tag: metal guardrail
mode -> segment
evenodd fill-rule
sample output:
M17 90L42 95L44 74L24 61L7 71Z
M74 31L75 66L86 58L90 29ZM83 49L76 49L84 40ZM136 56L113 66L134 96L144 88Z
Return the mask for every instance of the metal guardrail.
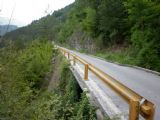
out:
M75 54L72 53L68 50L64 48L60 47L57 48L66 56L67 53L67 58L70 59L72 55L73 61L73 65L75 65L77 60L78 61L80 62L85 66L84 71L84 80L88 80L88 72L89 70L106 83L109 87L126 101L129 105L129 120L138 120L140 115L147 120L154 120L155 106L154 104L143 97L129 88L118 81L102 71L94 66L90 64L86 61L83 59L79 57Z

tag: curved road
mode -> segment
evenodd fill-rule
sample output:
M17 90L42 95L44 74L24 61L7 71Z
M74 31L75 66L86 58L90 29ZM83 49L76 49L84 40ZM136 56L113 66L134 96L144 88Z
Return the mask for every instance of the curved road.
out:
M92 64L96 67L100 69L104 72L108 74L114 78L118 80L125 85L131 89L138 93L142 96L155 104L156 106L155 120L159 120L160 118L160 76L157 75L152 73L147 72L143 70L138 69L130 67L123 66L112 63L96 58L92 56L86 55L78 52L72 51L70 49L70 53L71 52L82 58L88 62Z

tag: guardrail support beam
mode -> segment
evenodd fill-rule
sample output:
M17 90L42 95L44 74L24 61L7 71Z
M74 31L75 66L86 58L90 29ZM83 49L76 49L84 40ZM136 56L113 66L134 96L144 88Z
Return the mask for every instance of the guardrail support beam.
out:
M66 53L64 50L64 57Z
M88 64L85 64L84 75L84 80L88 80Z
M129 102L129 120L138 120L140 115L146 120L154 120L155 106L152 102L145 100L141 105L140 102L143 97L133 91L122 84L118 82L118 81L106 74L102 71L95 67L91 65L87 62L81 58L72 53L71 54L68 50L62 49L64 48L59 47L59 50L63 53L66 58L70 59L70 56L74 57L73 58L73 65L75 65L77 61L83 64L84 66L84 80L88 80L88 78L89 70L97 76L102 80L108 85L112 88L112 90L119 94L123 99L127 101L128 104Z
M129 120L139 120L139 116L140 104L138 100L132 100L131 98L130 102L129 106L130 104L129 111Z
M73 56L73 65L76 65L76 58L77 57Z
M143 117L147 120L154 120L155 109L155 105L154 104L149 102L149 101L146 100L141 106L140 109L141 111L140 112Z
M68 51L68 59L70 59L70 53Z

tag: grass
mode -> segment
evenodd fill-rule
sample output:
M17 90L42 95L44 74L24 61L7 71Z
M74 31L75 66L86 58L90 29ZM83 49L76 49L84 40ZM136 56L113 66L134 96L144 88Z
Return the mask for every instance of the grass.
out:
M128 55L121 53L115 53L107 51L107 52L98 53L94 54L95 56L103 58L109 61L116 62L124 64L128 64L135 65L134 59Z
M98 57L102 58L108 61L121 63L122 64L137 65L136 58L135 60L132 54L132 50L129 48L125 48L123 47L119 48L111 47L113 48L109 48L105 50L96 52L95 54L92 54Z

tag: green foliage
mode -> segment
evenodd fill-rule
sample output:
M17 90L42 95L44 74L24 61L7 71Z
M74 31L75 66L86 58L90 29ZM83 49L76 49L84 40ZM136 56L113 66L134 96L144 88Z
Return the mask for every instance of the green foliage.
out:
M91 108L88 100L88 99L85 94L84 92L82 95L82 99L81 97L82 101L81 101L76 105L76 109L77 115L73 118L76 120L96 120L95 114L92 114L96 111L95 110L92 106Z
M36 88L40 88L40 86L42 83L45 76L50 70L51 65L52 51L52 46L51 44L44 41L41 42L41 43L37 41L33 41L29 47L29 49L26 49L23 53L17 60L18 63L17 66L19 70L20 72L21 70L21 76L23 76L23 78L20 78L26 80L30 83L30 86Z
M138 30L134 31L131 38L132 38L132 41L135 47L135 51L136 51L138 52L134 55L137 57L137 64L150 69L154 69L158 71L160 67L160 63L159 60L160 58L159 53L159 49L160 45L155 41L155 38L154 40L152 39L156 36L154 36L154 32L155 32L157 31L153 31L150 29L145 29L147 30L143 31ZM158 44L155 44L156 43Z
M30 106L28 106L25 110L25 119L32 120L49 120L58 119L60 115L61 112L62 114L61 107L62 109L62 104L63 104L61 100L60 96L57 95L46 91L42 95L38 96L38 98L32 102Z
M159 21L159 17L160 13L158 11L160 10L160 6L159 2L155 1L145 0L133 0L125 2L125 5L127 9L128 13L128 17L129 21L133 24L133 27L141 28L145 28L145 26L152 27L151 25L154 25L154 26L154 27L158 27L159 26L155 26L155 25L160 25Z
M61 77L60 77L58 85L56 89L52 91L48 91L47 86L43 86L48 82L46 78L51 71L51 66L52 66L51 62L52 58L56 59L57 55L59 57L57 50L53 49L52 43L45 40L35 40L29 44L23 49L13 49L16 47L11 46L8 48L0 49L0 82L0 119L23 120L77 120L78 114L87 119L95 119L95 109L90 106L88 99L84 94L82 98L80 97L82 91L79 86L75 79L70 70L68 61L60 56L62 60L59 65L60 73ZM88 112L86 112L86 108Z
M74 77L69 69L69 65L67 60L62 57L61 56L62 60L59 67L61 76L57 88L52 92L48 92L46 91L35 100L32 102L31 106L26 109L26 115L28 119L32 119L41 120L47 119L66 120L78 120L76 119L82 120L95 119L95 109L92 107L91 107L87 97L86 97L85 93L82 94L82 98L80 98L81 95L79 90L80 90L79 86Z
M123 34L125 31L125 29L126 25L125 20L127 16L126 15L126 11L123 4L123 0L103 0L98 9L99 25L99 30L102 36L103 44L118 43L122 43L124 39Z
M25 49L16 51L14 47L2 49L1 52L2 58L1 60L2 68L0 72L0 101L0 118L5 119L25 119L24 117L25 109L29 106L33 99L35 99L37 94L39 93L40 85L39 81L43 81L46 74L50 71L51 61L52 51L52 47L50 43L46 41L41 42L37 41L34 41L31 45L26 48Z
M160 5L158 1L140 0L129 0L125 1L121 1L123 10L129 12L128 13L128 14L115 15L119 11L114 12L110 11L109 14L107 12L107 10L112 10L113 6L104 7L101 7L101 10L105 9L107 14L113 17L110 18L113 18L113 21L112 20L108 20L110 17L106 17L103 22L104 24L106 21L106 28L104 25L104 29L105 29L114 23L110 28L108 31L115 27L116 26L122 26L118 23L114 22L114 17L117 17L116 16L122 20L126 21L127 20L129 22L126 22L129 29L130 29L130 34L129 32L124 34L129 41L125 41L125 43L129 43L131 44L127 45L131 47L131 49L124 50L117 52L115 48L115 50L106 49L108 50L106 52L98 53L98 57L99 56L112 61L116 61L121 63L130 64L141 66L146 68L155 70L160 71L160 61L159 63L160 56L159 52L160 44L160 23L159 21L160 17L160 13L158 12L160 9ZM117 34L117 29L116 31L112 31L112 33L108 32L107 34L107 38L108 40L113 37ZM121 29L123 33L125 29ZM108 47L112 49L112 46ZM120 10L122 14L123 13L120 9ZM113 4L117 4L119 3L115 3ZM120 45L116 47L118 48ZM125 6L125 10L124 9Z
M95 119L94 108L89 105L88 98L83 94L79 94L82 92L78 85L69 68L69 64L65 59L61 57L62 60L59 66L61 76L57 88L50 93L46 88L47 81L46 79L49 75L51 71L51 59L57 57L57 51L52 49L51 41L49 42L44 39L54 40L56 43L70 46L69 42L74 42L74 39L70 39L74 33L79 32L87 33L85 38L91 37L98 48L103 49L97 55L111 61L119 61L117 62L136 65L155 70L160 71L160 4L159 0L76 0L74 3L60 10L56 11L52 14L33 22L29 25L6 34L0 46L2 47L6 45L8 47L0 49L0 119L22 120L26 119L31 120L49 120L54 119L59 120L82 120ZM37 40L30 43L33 39L37 39ZM76 43L81 43L83 39L82 40ZM121 45L124 48L121 50Z
M159 50L159 46L155 45L152 43L151 43L147 45L142 49L140 51L137 58L138 58L138 65L142 66L149 69L153 69L159 71L160 69L160 61L159 63L160 57L158 51Z
M116 62L124 64L129 64L133 65L137 64L136 61L137 63L136 58L135 60L132 56L133 53L129 52L131 51L131 48L120 49L117 51L114 50L114 48L109 48L111 49L108 49L104 51L100 51L95 54L95 56L97 56L105 59L112 62Z
M134 55L137 59L137 65L147 68L152 69L159 71L160 71L160 61L159 63L160 56L159 52L160 44L160 21L159 23L160 17L160 13L158 12L160 9L160 5L158 1L141 0L141 1L136 0L132 0L132 1L124 3L128 11L129 17L128 15L129 22L130 20L132 24L131 31L131 40L135 53L135 55Z
M82 25L83 29L89 33L89 35L93 35L94 37L94 31L96 27L96 13L95 9L89 8L89 7L85 9L86 14L86 18L82 21Z
M58 87L58 91L59 91L63 98L63 106L65 106L64 110L65 109L67 109L62 116L66 119L77 120L83 120L94 119L96 118L95 113L95 109L92 107L91 107L88 99L84 93L81 94L82 91L71 72L69 68L68 60L67 62L66 59L61 60L63 61L61 65L60 64L61 75Z

